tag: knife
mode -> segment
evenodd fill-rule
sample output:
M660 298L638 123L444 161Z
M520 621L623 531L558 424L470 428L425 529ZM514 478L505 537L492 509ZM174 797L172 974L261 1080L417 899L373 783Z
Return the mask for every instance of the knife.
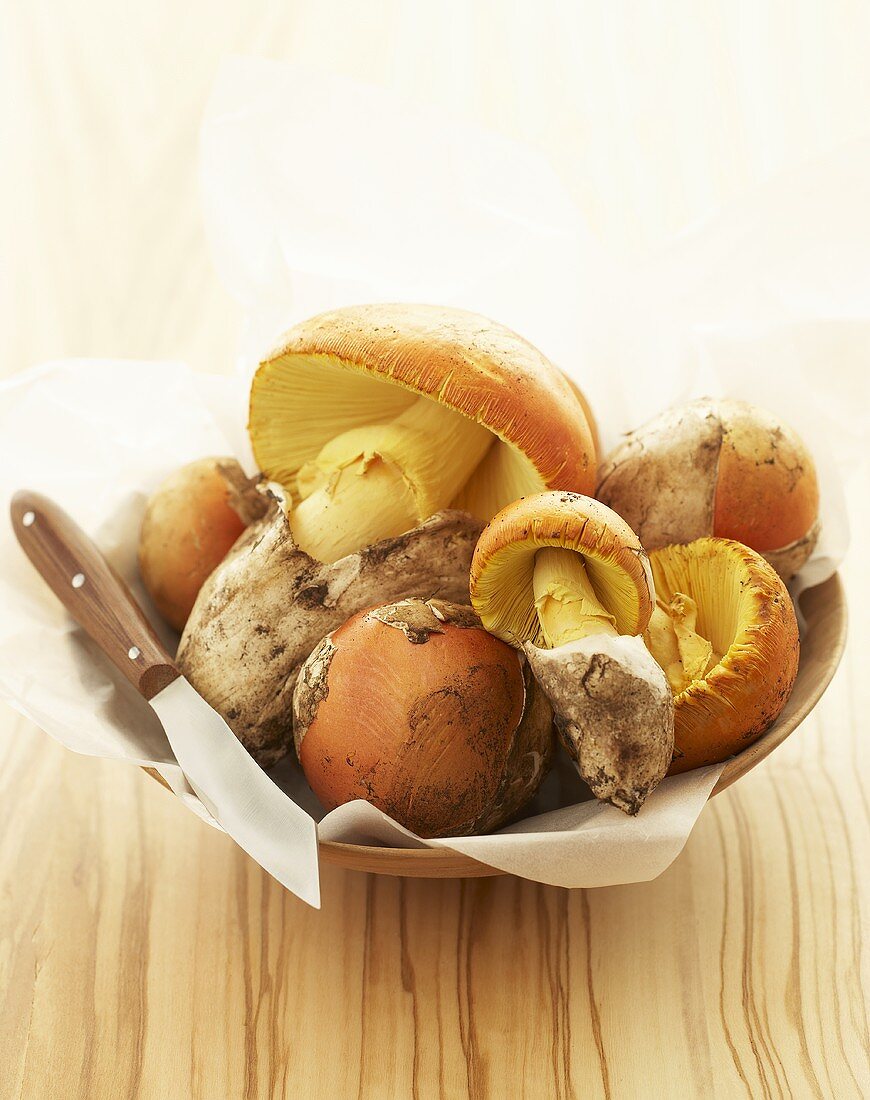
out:
M193 790L223 829L270 874L307 903L320 907L316 826L314 820L281 791L252 758L222 718L182 676L127 587L88 536L50 499L34 492L20 491L12 499L10 510L14 532L26 555L72 616L157 713L178 762Z

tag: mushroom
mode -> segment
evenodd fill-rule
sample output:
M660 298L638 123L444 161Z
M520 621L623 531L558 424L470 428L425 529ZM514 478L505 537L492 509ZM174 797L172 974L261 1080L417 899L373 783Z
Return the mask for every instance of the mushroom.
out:
M503 326L473 313L435 306L386 304L349 307L320 315L293 328L262 363L251 383L249 431L256 460L268 479L280 483L295 500L290 526L297 544L315 558L329 563L376 541L402 533L443 508L458 508L485 520L517 496L547 488L591 491L596 461L592 431L575 387L533 346Z
M535 793L549 765L553 746L552 713L543 693L537 687L523 656L484 630L471 608L437 600L409 599L355 615L321 642L304 664L293 697L296 750L308 782L327 811L354 799L365 799L421 837L458 836L491 831L514 817Z
M646 628L655 600L649 563L637 536L619 516L601 503L579 494L551 492L521 499L501 511L486 527L476 547L471 570L471 600L485 627L497 636L524 650L535 674L554 707L556 726L563 744L595 796L633 815L667 772L673 749L673 699L667 680L638 635Z
M791 578L811 555L819 534L819 492L814 462L798 435L773 415L743 401L707 398L668 410L630 434L607 456L599 471L596 495L626 519L648 551L710 535L734 539L760 552L786 581Z
M283 499L277 499L269 515L249 529L204 584L182 635L177 657L179 666L192 685L222 716L258 762L267 767L283 757L292 747L292 694L301 665L324 635L364 608L422 593L459 601L467 600L469 566L481 525L464 512L440 512L411 531L379 542L328 565L315 560L295 544Z
M138 551L139 569L145 586L160 613L175 630L182 630L204 581L225 556L247 525L266 514L267 504L235 459L228 457L206 457L181 467L163 481L148 500L141 525Z
M720 762L753 742L778 717L792 689L797 674L799 659L799 634L793 605L783 582L763 556L733 540L705 537L685 545L676 545L651 552L650 558L658 601L644 637L648 648L667 674L675 697L675 756L671 773Z

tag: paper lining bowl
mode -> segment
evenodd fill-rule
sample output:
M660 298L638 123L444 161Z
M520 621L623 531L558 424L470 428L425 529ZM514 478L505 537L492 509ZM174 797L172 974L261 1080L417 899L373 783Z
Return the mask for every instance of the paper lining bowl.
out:
M847 616L845 596L840 576L836 574L822 584L804 591L799 598L799 606L805 620L805 629L802 634L799 670L793 690L777 721L754 743L728 761L710 797L723 791L762 761L796 729L812 710L827 688L839 664L845 644L847 629ZM439 848L410 849L321 841L319 847L321 860L353 870L406 877L443 878L466 878L495 876L505 873L462 854Z

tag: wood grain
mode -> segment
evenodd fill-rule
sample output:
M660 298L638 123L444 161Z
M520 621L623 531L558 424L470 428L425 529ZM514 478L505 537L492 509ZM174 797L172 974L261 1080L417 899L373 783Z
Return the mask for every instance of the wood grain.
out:
M708 806L679 860L655 882L595 891L562 891L504 877L462 881L404 880L323 868L323 910L316 914L282 890L225 837L207 828L136 768L71 755L10 710L0 711L0 1098L86 1100L269 1097L655 1097L846 1098L870 1095L867 998L870 903L870 677L867 672L869 579L860 549L870 541L870 478L864 463L848 486L855 552L843 571L853 617L848 652L825 698L793 737ZM7 2L0 7L0 110L5 111L0 234L12 275L0 293L0 368L6 373L51 356L94 354L186 359L205 369L229 369L239 320L213 274L199 218L195 160L197 123L219 58L232 50L309 59L475 116L540 146L567 177L596 230L614 247L641 250L775 171L866 127L870 25L861 4L752 23L743 5L689 5L667 21L655 5L587 6L580 32L556 34L536 5L418 6L395 3L111 4L107 0Z

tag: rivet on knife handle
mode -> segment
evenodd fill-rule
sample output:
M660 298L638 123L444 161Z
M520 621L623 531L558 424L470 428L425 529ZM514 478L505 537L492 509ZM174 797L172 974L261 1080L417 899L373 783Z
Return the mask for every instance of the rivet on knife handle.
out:
M33 564L76 621L145 698L149 700L180 675L171 657L164 648L126 586L93 542L56 503L38 493L20 490L12 499L10 510L13 527L19 542Z

